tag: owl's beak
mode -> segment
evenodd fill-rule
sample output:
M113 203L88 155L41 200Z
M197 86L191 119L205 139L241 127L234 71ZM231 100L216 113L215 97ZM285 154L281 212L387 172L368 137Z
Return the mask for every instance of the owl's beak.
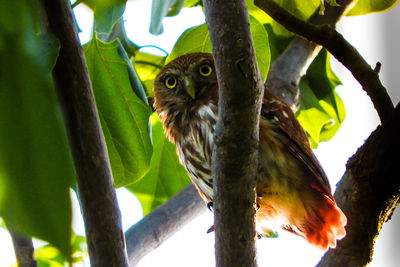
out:
M192 79L188 77L185 77L184 79L184 83L185 85L186 91L192 99L195 99L195 88L193 84Z

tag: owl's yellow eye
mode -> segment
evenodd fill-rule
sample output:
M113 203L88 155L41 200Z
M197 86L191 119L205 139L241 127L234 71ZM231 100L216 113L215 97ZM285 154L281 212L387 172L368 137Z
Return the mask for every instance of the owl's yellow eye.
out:
M172 89L176 86L177 82L176 78L173 76L167 76L164 81L165 86L170 89Z
M207 64L204 64L200 67L199 71L202 76L206 77L210 76L213 70L211 65Z

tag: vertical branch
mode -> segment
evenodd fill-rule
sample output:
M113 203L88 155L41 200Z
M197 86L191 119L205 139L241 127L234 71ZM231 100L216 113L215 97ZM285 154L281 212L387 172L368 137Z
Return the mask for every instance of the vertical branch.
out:
M255 185L258 161L259 116L263 89L263 82L258 70L249 24L249 19L245 1L239 0L220 1L204 0L205 15L208 24L215 62L219 87L219 109L218 120L215 133L215 144L212 161L212 173L214 180L214 204L216 244L216 266L256 266L255 229L254 217L255 213Z
M120 215L115 192L107 153L103 135L101 129L94 100L92 89L85 62L83 51L78 39L77 32L75 28L71 10L67 0L40 0L43 9L47 20L47 30L59 39L61 46L59 55L53 73L55 83L63 109L72 153L77 174L78 192L82 207L89 252L92 266L128 266Z
M16 257L18 266L21 267L36 267L37 263L34 257L34 249L32 241L32 239L28 237L23 236L9 228L9 232L11 236Z

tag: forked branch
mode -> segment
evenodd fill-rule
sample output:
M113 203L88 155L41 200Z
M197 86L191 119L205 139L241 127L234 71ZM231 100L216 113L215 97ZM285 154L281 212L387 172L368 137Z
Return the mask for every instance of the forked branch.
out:
M271 0L255 0L255 4L275 20L286 28L294 33L304 37L310 41L314 42L323 46L339 61L348 69L350 70L353 75L370 97L377 111L382 123L384 123L388 120L394 109L393 104L386 90L382 84L377 73L371 67L351 44L346 41L343 36L329 25L316 25L300 20Z

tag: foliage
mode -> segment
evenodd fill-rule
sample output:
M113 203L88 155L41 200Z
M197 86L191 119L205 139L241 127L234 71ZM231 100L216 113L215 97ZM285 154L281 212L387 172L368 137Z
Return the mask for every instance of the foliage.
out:
M1 5L0 16L0 59L1 65L0 76L0 216L16 231L26 233L51 243L67 255L70 255L71 217L71 207L69 195L69 187L73 184L74 172L65 132L62 123L62 117L57 102L54 88L49 73L53 66L59 49L59 43L54 37L47 35L36 35L34 26L38 24L36 1L7 2L7 7Z
M363 15L377 12L381 12L386 11L392 8L396 4L398 3L398 0L360 0L356 2L355 6L351 9L347 15L348 16Z
M2 67L0 71L0 216L16 230L51 243L36 252L37 260L47 266L65 261L83 241L82 237L74 237L71 233L71 211L69 195L69 188L75 184L75 175L59 105L50 76L50 72L55 63L59 47L58 41L52 36L41 33L38 7L36 1L21 0L17 1L0 1L0 63ZM125 186L140 199L145 215L183 188L189 181L184 168L179 164L174 147L165 137L160 123L155 115L151 115L151 128L149 122L151 108L146 100L153 98L152 85L155 77L164 64L182 54L201 51L212 52L206 24L186 30L176 42L170 55L158 56L137 51L129 58L118 40L103 42L124 13L126 0L81 0L94 11L94 27L92 40L84 47L87 65L91 80L116 186ZM330 67L330 56L324 49L311 65L301 83L300 109L297 114L314 147L320 142L330 140L338 130L345 117L345 109L341 100L334 90L340 83ZM270 64L282 53L294 35L287 31L254 5L252 0L246 0L250 15L250 25L254 40L257 59L261 74L266 78ZM151 31L156 34L162 33L162 21L164 17L177 15L181 9L203 4L198 0L153 0L152 22ZM283 7L301 19L306 20L313 14L323 9L320 0L275 0ZM360 0L347 15L359 15L388 10L396 4L398 0ZM81 255L72 254L72 259L80 260ZM55 249L63 252L63 257Z
M169 142L165 135L164 136L162 125L155 113L152 114L152 138L155 149L152 157L150 170L144 178L136 183L126 187L137 196L143 207L143 215L147 214L164 202L170 197L178 192L190 182L189 178L184 167L179 162L179 160L175 150L175 145Z
M143 177L148 170L152 152L152 148L148 126L149 118L151 112L146 99L140 99L140 91L144 92L141 84L134 84L135 74L128 59L124 60L122 54L123 49L120 43L116 40L110 43L104 43L95 37L84 47L88 69L92 83L97 107L106 143L112 169L114 180L116 186L121 186L132 183ZM136 94L133 88L137 88L138 93Z
M61 253L53 246L51 244L47 244L43 246L36 249L34 256L37 262L38 266L43 267L61 267L66 266L69 262L74 263L82 262L85 257L88 257L86 239L84 236L78 236L73 234L71 242L71 258L70 260Z
M205 52L212 53L211 43L208 32L207 24L203 24L198 26L191 28L185 31L177 41L170 55L166 58L166 64L181 55L190 53L199 52ZM254 43L255 51L258 64L260 72L264 79L265 80L268 72L270 60L270 53L268 45L268 36L267 32L261 23L257 21L254 17L250 16L250 26Z

